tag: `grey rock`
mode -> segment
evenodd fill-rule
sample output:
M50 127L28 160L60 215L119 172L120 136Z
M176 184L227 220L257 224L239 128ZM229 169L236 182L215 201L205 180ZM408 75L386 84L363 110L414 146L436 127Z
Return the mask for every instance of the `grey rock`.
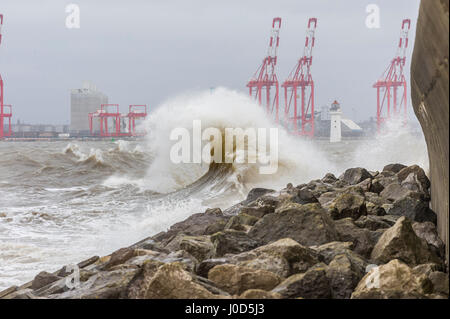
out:
M386 263L394 259L398 259L409 265L414 266L424 263L432 262L436 263L440 263L440 261L436 254L428 248L426 241L418 237L415 233L409 220L404 217L400 217L392 227L385 231L373 249L371 255L371 259L378 263Z
M335 225L338 235L339 241L349 242L353 242L354 246L353 250L358 254L366 258L370 256L371 251L376 244L383 232L383 230L371 231L368 229L358 227L351 218L346 218L335 221Z
M306 246L317 245L336 240L337 234L333 222L324 209L318 204L310 204L302 205L294 203L290 203L277 209L275 213L266 215L254 225L249 232L249 236L264 244L278 240L286 237L291 238L301 244Z
M58 276L48 272L42 271L34 278L31 285L31 289L36 290L41 288L61 279L62 278Z
M384 165L383 172L388 171L392 172L392 173L396 174L404 168L408 167L407 166L397 163L393 163L395 164L389 164L385 166Z
M295 298L318 299L325 299L331 297L331 291L328 278L326 274L327 266L323 264L318 264L304 273L292 275L285 280L272 290L272 292L280 294L284 298Z
M431 246L435 247L437 254L441 257L445 257L445 246L443 242L438 235L437 230L435 224L428 222L418 223L420 222L414 222L412 225L414 231L418 237L425 240Z
M347 169L339 179L343 180L349 184L352 185L358 184L368 178L372 178L372 176L366 169L359 167L357 168L353 168Z
M407 217L411 220L419 222L424 222L429 221L436 224L437 220L437 216L429 207L429 203L415 198L410 197L406 197L401 199L394 202L392 208L389 209L388 213L392 215L403 216Z
M236 254L256 248L259 244L259 242L249 236L246 232L233 230L229 229L215 234L211 236L211 242L213 243L215 251L215 257L221 257L227 254Z
M329 281L331 292L331 297L334 299L346 299L350 298L352 293L354 289L358 284L361 279L364 275L364 271L357 266L353 264L351 259L345 254L338 255L331 261L326 269L326 275Z

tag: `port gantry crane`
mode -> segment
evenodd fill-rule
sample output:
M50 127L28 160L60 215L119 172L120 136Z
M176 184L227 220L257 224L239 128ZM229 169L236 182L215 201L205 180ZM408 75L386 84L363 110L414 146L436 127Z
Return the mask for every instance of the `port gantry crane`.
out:
M11 118L12 116L11 105L5 105L4 102L4 83L0 73L0 138L11 136ZM2 34L3 16L4 15L0 14L0 44L1 46ZM9 119L9 123L8 130L6 133L4 130L4 121L5 117ZM9 112L5 112L7 108Z
M247 84L250 96L259 102L260 105L266 108L266 112L270 115L275 117L275 120L278 124L279 118L279 83L276 74L275 69L277 61L277 52L279 45L279 34L281 26L281 18L276 16L273 21L267 56L264 58L262 63ZM275 87L275 94L272 100L270 92L272 87ZM263 102L263 92L265 89L265 102Z
M128 122L129 135L132 136L141 136L146 134L146 132L136 132L136 119L145 119L147 116L147 105L129 105L129 113L127 114Z
M121 135L120 124L120 119L121 115L119 111L119 104L101 104L101 108L97 112L89 113L89 123L91 135L93 135L93 118L99 118L100 122L100 137L117 137ZM114 132L109 132L109 118L113 119L114 128Z
M392 60L380 79L372 86L377 89L377 131L381 132L383 124L390 119L403 117L403 123L406 124L407 118L407 83L404 73L404 69L406 57L406 52L408 45L408 35L410 27L410 19L403 19L402 24L399 42L396 55Z
M136 119L145 119L147 116L147 105L130 105L128 114L121 114L119 111L119 104L101 104L101 108L95 112L93 112L88 114L90 133L91 136L95 136L94 127L94 118L99 120L100 127L99 136L102 137L141 136L145 135L145 132L136 132ZM122 132L122 124L125 119L128 119L128 132ZM109 119L113 119L113 131L109 132Z
M317 18L310 18L307 27L307 31L303 55L298 61L296 65L289 74L287 80L281 85L284 89L285 108L284 113L284 125L291 134L310 137L314 137L314 82L311 75L312 53L315 42L315 32L317 25ZM300 109L298 104L300 98Z

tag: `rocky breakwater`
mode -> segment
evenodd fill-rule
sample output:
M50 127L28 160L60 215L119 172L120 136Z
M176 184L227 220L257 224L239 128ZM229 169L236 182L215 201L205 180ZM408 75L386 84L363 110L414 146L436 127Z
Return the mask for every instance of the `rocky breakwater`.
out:
M67 278L77 277L64 268L54 273L42 272L31 282L20 287L12 287L0 294L1 298L187 298L243 298L356 298L449 298L448 275L445 271L445 248L436 231L436 214L429 208L430 194L430 182L420 166L387 165L381 172L370 172L362 168L350 168L338 178L331 174L305 184L295 186L291 184L279 191L259 188L250 191L247 199L225 210L215 208L193 215L163 232L103 257L93 257L79 264L78 276L79 284L67 285Z

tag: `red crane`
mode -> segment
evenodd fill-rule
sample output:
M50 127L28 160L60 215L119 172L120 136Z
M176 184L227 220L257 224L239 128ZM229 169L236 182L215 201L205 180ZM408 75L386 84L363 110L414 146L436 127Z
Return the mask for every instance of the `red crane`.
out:
M407 116L407 85L406 78L404 74L404 69L406 57L406 50L408 46L408 34L410 27L410 19L403 19L402 24L399 42L396 54L382 76L382 77L372 86L377 89L377 129L380 133L383 123L392 118L396 118L403 117L403 123L406 124Z
M94 136L93 127L93 118L100 118L100 137L116 137L121 135L120 125L120 121L121 115L119 111L119 104L102 104L101 109L94 113L88 113L89 118L90 134ZM109 132L108 121L112 117L114 125L114 132Z
M141 136L146 134L144 133L136 133L136 119L145 119L147 115L147 105L129 105L129 113L125 115L120 113L118 104L102 104L100 110L88 114L89 121L90 135L95 137L94 126L94 118L99 119L100 127L100 131L99 136L104 137L134 136ZM128 118L128 132L122 132L122 120L124 120ZM109 132L109 119L113 119L114 131Z
M129 131L129 135L132 136L144 135L146 133L136 133L136 119L145 119L147 115L147 105L130 105L129 108L129 112L127 115L129 124L128 127Z
M314 82L311 75L312 53L315 41L315 33L317 22L317 18L310 18L307 27L307 31L303 55L289 74L287 80L281 85L284 89L285 107L284 117L285 125L290 133L297 135L312 137L314 136ZM300 98L300 109L297 103Z
M278 122L279 118L279 85L275 70L277 59L277 52L279 44L279 33L281 26L281 18L277 17L273 19L273 21L267 56L264 58L262 63L248 83L249 93L251 97L258 101L261 106L265 106L267 113L272 116L275 111L275 121ZM275 94L271 100L270 89L275 86ZM265 90L265 102L263 105L263 90Z
M11 105L4 105L4 84L1 75L0 76L0 138L11 136L11 115L12 117ZM2 37L2 33L1 31L3 23L3 16L4 15L0 14L0 45L1 43ZM8 130L6 133L4 130L4 120L5 118L9 118L9 125ZM9 108L9 112L5 112L5 108Z

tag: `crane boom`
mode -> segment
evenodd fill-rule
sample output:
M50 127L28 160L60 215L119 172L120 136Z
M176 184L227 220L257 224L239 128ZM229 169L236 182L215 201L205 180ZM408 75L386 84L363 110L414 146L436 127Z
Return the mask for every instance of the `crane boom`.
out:
M277 56L279 44L279 34L281 26L281 18L277 17L273 19L271 32L267 54L253 76L247 84L250 96L256 100L261 106L265 106L267 113L272 116L275 116L275 121L278 122L279 116L279 85L276 73ZM273 100L271 100L270 90L273 86L275 89L275 94ZM263 102L263 90L265 90L266 96L265 102Z

